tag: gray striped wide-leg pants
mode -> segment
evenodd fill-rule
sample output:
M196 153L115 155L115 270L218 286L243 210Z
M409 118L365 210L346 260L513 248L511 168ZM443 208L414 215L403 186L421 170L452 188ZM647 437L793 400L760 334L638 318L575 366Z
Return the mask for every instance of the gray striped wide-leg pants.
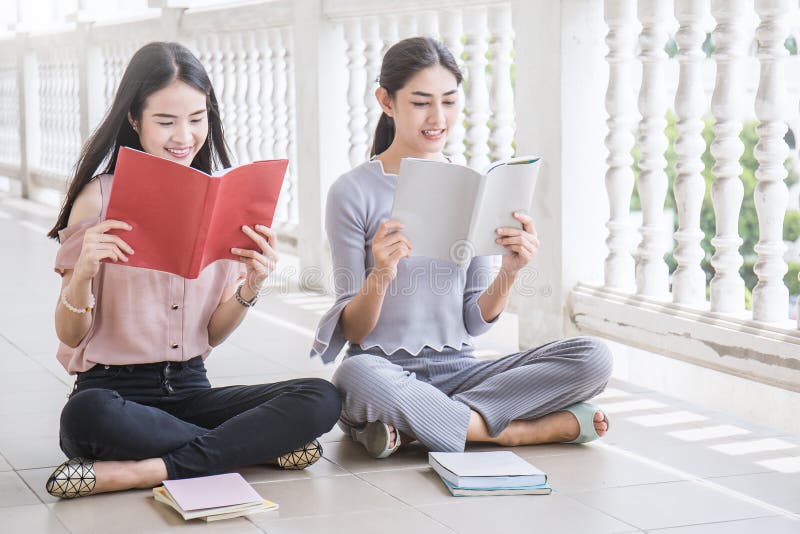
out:
M413 436L431 451L464 451L471 409L483 416L491 436L497 436L513 420L535 419L597 395L602 392L611 375L612 357L606 345L597 339L585 336L557 341L491 361L476 359L469 351L425 349L416 357L402 350L387 356L377 348L346 357L334 374L333 381L344 398L340 423L346 428L377 420L391 424L402 432Z

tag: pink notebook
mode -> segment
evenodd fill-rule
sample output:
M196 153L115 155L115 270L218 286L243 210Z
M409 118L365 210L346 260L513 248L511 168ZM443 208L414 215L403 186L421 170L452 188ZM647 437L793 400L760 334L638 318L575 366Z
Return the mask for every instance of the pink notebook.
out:
M195 510L254 503L263 503L264 500L239 473L227 473L227 474L176 480L166 480L162 483L176 503L184 510L188 511Z

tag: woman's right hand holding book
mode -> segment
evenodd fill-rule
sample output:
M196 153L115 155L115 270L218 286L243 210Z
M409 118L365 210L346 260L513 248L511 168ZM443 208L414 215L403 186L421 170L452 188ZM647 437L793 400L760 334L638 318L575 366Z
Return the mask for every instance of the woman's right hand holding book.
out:
M400 259L409 257L412 246L409 240L401 231L404 227L403 223L396 220L385 220L379 227L372 242L372 250L374 262L374 268L373 273L377 276L387 285L396 277L398 264Z
M85 233L79 258L75 264L72 276L73 280L91 280L98 273L101 261L106 259L116 262L128 262L128 255L134 254L134 250L119 236L107 234L109 230L123 230L127 231L133 229L130 225L124 222L116 220L105 220L87 229Z

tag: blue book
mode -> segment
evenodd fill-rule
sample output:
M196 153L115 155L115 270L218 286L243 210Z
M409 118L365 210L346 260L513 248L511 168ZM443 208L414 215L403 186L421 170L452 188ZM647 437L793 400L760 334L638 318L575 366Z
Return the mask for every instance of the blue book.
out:
M552 491L549 485L545 483L541 485L524 487L500 488L487 489L473 488L460 488L455 486L443 479L445 485L452 495L457 496L495 496L518 495L549 495Z

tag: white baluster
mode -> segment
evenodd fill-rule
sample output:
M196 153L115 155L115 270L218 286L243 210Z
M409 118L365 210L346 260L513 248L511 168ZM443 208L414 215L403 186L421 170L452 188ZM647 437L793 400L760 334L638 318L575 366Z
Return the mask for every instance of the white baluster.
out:
M489 104L489 95L486 82L487 23L486 8L478 7L465 10L464 24L466 35L466 64L467 68L466 85L466 112L468 123L466 135L468 160L469 166L475 169L483 169L490 163L488 142L490 131L487 124L490 115Z
M365 48L361 30L360 19L354 19L345 23L345 37L347 44L347 52L349 77L348 90L348 125L350 136L349 160L351 165L355 166L363 162L368 152L367 142L368 138L366 130L367 124L367 110L364 104L366 81L365 58L364 52Z
M419 22L415 13L405 13L399 17L398 29L399 39L404 39L410 37L414 37L419 35Z
M608 167L604 178L609 200L610 215L606 226L609 233L606 243L609 252L605 260L605 270L604 283L605 287L632 291L635 287L634 260L629 251L630 225L630 201L634 182L632 149L635 142L633 131L636 123L636 112L633 88L634 58L637 40L636 0L605 0L605 20L609 28L606 40L610 52L606 57L609 67L609 78L605 101L605 105L609 116L607 120L608 132L604 140L609 153L606 160Z
M511 76L511 56L513 45L513 31L510 5L500 4L492 9L489 13L491 68L491 97L493 116L493 127L491 133L492 157L494 161L510 158L514 152L513 144L515 127L514 92Z
M425 11L418 14L417 19L417 35L438 39L440 33L439 30L439 21L438 14L434 11Z
M386 15L381 18L379 24L381 37L383 41L383 46L381 50L381 58L383 57L388 49L400 40L399 34L398 21L396 16L392 15Z
M267 30L256 30L256 40L259 53L260 79L259 104L261 112L261 128L262 132L261 141L258 152L258 159L270 159L274 157L273 148L275 143L274 118L272 99L274 85L273 62L273 54Z
M677 158L674 192L678 215L679 226L674 235L677 245L674 252L677 267L672 280L673 302L700 307L705 301L706 276L700 265L705 253L700 244L704 236L700 226L701 210L705 192L704 167L702 156L705 149L705 141L702 135L704 124L702 117L707 107L703 86L702 69L705 56L702 46L706 36L703 23L708 11L708 2L704 0L676 0L675 14L680 26L675 38L679 51L680 72L679 83L675 98L678 137L675 143Z
M288 87L286 53L286 45L280 30L275 29L270 32L273 53L274 83L273 98L272 102L274 113L275 142L273 148L274 158L288 158L288 105L287 101ZM288 221L288 197L282 195L281 201L276 212L276 220L283 221Z
M383 43L380 37L379 21L377 17L368 17L363 20L362 28L365 47L364 53L366 60L365 68L366 74L366 82L364 98L367 120L366 131L368 135L368 145L371 146L375 130L382 110L374 94L378 85L376 81L379 75L381 62L380 54Z
M236 142L237 137L236 128L238 111L236 102L237 78L236 74L235 51L233 45L231 33L226 32L220 36L220 42L222 53L224 85L223 86L222 98L223 102L222 107L223 120L226 138L232 151L232 164L236 164L240 163Z
M235 147L237 154L237 159L241 164L250 161L247 152L248 135L246 129L248 120L246 107L247 103L246 97L248 89L247 85L248 83L247 61L246 52L243 43L243 37L242 32L234 32L232 36L233 46L233 60L235 72L236 88L234 97L236 109L235 124L235 135L232 142L235 142Z
M640 171L637 186L642 207L642 225L640 229L642 239L637 250L636 274L637 292L642 295L664 298L668 296L668 267L663 257L666 251L664 229L664 204L668 183L665 171L666 163L664 156L668 143L664 133L666 122L665 116L667 105L665 86L666 54L663 47L668 38L667 23L670 17L669 6L666 2L652 2L648 0L640 0L638 4L638 17L642 24L642 32L640 38L640 58L642 62L642 80L638 100L638 104L642 119L639 126L638 141L641 155L639 162Z
M757 128L759 139L753 154L760 164L755 174L758 183L754 192L754 198L759 224L759 243L753 247L758 256L754 271L759 280L753 291L753 319L760 321L780 321L787 318L788 289L782 280L788 269L783 257L786 249L782 236L783 223L788 201L788 189L784 181L787 175L784 164L789 152L784 137L787 130L788 101L787 82L784 72L788 52L784 46L785 39L789 32L788 13L798 4L789 0L756 0L755 7L761 21L756 33L759 45L758 54L761 66L759 84L755 102L756 115L760 123Z
M223 95L225 87L225 78L224 74L222 45L219 34L213 33L207 36L210 53L211 72L209 73L214 86L221 114L224 114L223 103Z
M741 115L743 106L741 95L744 84L743 59L750 44L746 15L750 10L753 3L746 0L712 0L712 12L717 24L712 36L717 47L713 55L717 65L715 89L712 98L712 112L716 120L713 129L715 138L709 149L716 162L712 170L715 178L712 188L712 198L715 212L716 234L711 243L716 248L711 263L715 271L711 284L711 311L735 313L744 311L744 282L738 271L744 260L738 250L743 241L738 234L739 214L743 197L743 185L740 178L742 170L739 160L743 152L743 144L739 138L742 127Z
M247 77L248 75L246 102L247 128L246 132L247 142L247 161L259 160L259 149L262 139L262 125L264 121L259 103L260 86L259 51L256 42L256 36L254 31L247 31L244 37L244 44L247 56Z
M288 106L287 125L288 132L287 145L287 155L289 162L284 188L286 196L287 216L289 225L288 229L292 232L299 221L299 212L297 179L296 113L295 68L292 45L293 41L292 28L286 27L281 30L286 49L287 79L287 102Z
M466 72L462 56L464 49L462 41L463 32L462 13L458 10L444 12L441 20L442 40L454 57L462 73ZM459 87L459 115L451 126L444 152L455 162L461 164L466 164L465 151L465 137L466 131L464 126L465 118L465 103L464 88L462 83Z

